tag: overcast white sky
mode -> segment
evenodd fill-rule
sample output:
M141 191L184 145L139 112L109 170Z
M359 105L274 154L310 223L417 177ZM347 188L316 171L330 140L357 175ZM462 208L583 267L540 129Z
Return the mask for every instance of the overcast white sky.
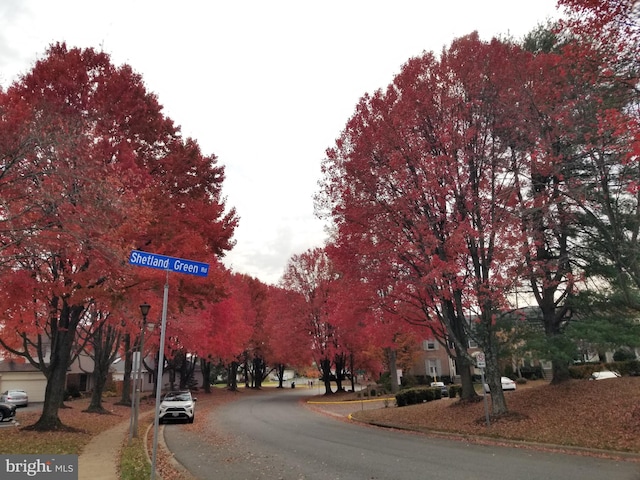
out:
M554 0L420 0L230 1L111 0L103 3L86 0L0 0L0 84L4 87L28 71L51 43L65 40L69 46L92 47L108 52L115 64L127 63L143 77L149 91L156 94L169 117L200 144L205 154L216 154L228 173L224 188L228 206L235 206L241 218L234 249L224 262L235 271L252 275L267 283L277 283L290 256L324 243L323 224L313 216L313 202L325 150L333 145L362 95L387 86L408 59L426 50L438 52L455 38L477 30L483 39L508 34L518 39L538 24L557 16Z

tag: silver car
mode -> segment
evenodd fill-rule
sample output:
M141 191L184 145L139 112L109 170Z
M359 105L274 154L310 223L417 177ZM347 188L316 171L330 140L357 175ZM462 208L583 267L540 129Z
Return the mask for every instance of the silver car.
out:
M12 405L19 406L28 406L28 395L24 390L14 389L12 390L8 390L4 392L0 395L0 402Z

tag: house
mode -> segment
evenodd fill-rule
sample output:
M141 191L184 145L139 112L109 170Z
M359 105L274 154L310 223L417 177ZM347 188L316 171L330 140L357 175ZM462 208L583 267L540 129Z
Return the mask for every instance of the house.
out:
M448 350L438 341L434 339L427 339L422 341L420 353L413 365L406 374L418 377L430 377L439 380L443 377L447 377L453 381L459 374L455 360L450 357ZM474 357L479 351L476 344L470 341L469 352Z
M29 402L43 402L45 397L45 393L47 382L45 375L39 370L27 362L20 359L22 361L10 360L0 360L0 393L10 389L21 389L26 391L29 397ZM67 371L65 390L75 389L79 392L84 392L91 391L93 387L93 381L92 374L94 367L93 359L84 353L81 353ZM45 358L48 359L48 352Z
M21 389L26 391L29 397L29 402L43 402L45 397L45 393L47 382L46 378L42 372L34 367L29 362L17 362L13 360L2 360L0 363L0 393L12 389Z
M121 391L124 380L125 360L118 356L111 366L112 378L116 385L117 391L121 393ZM141 387L141 391L144 395L154 391L155 387L154 378L154 374L143 367L142 372L142 381L138 380ZM135 378L136 372L135 367L131 374L131 379ZM152 359L145 359L145 363L153 365ZM167 373L163 371L163 377L168 379Z

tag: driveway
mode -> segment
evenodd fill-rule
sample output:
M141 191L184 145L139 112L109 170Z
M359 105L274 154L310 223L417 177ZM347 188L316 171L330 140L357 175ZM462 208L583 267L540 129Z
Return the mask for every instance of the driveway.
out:
M492 480L504 478L538 480L635 480L640 478L640 468L637 464L586 457L491 445L471 444L463 441L437 439L421 435L366 426L316 413L300 402L311 393L307 390L282 390L271 393L244 398L213 411L208 418L198 418L195 422L204 421L212 435L197 436L190 434L180 424L164 426L165 442L179 462L199 479L251 480L256 479L308 480L359 480L424 478L454 480Z

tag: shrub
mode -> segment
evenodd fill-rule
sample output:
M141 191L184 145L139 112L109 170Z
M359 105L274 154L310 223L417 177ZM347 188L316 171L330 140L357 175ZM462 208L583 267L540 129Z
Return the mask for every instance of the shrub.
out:
M582 365L574 365L569 367L569 373L571 378L576 379L587 379L593 372L601 370L605 367L599 364L584 364Z
M415 376L411 375L404 375L401 379L401 386L406 388L413 387L419 384L418 380Z
M449 392L449 396L450 398L454 398L459 395L461 394L462 386L457 384L453 384L451 385L450 385L448 390Z
M520 367L520 373L523 377L531 380L535 380L539 378L543 378L544 376L542 367L538 365L539 366L526 366Z
M628 360L626 361L620 361L605 363L593 363L578 365L573 365L569 367L569 371L571 378L578 379L587 379L594 372L605 370L609 370L618 372L623 376L633 376L640 375L640 360Z
M411 388L403 390L396 395L396 403L398 407L417 404L435 400L441 398L441 392L440 388L425 388Z
M452 380L451 376L445 375L447 376L442 376L440 377L440 381L444 382L447 385L453 383L453 378Z
M388 372L384 372L380 377L380 379L378 383L382 385L382 386L386 391L390 391L391 389L391 380L390 373Z
M72 385L68 385L66 390L65 391L64 396L65 400L67 400L73 398L80 398L82 395L77 385L71 384Z
M634 360L618 361L604 364L604 369L615 371L619 372L622 376L634 376L640 374L640 361L633 359Z
M515 373L512 365L507 365L504 369L503 375L508 377L512 377L515 376Z
M613 359L616 362L623 362L627 361L636 360L636 357L635 352L628 348L622 348L614 352Z

